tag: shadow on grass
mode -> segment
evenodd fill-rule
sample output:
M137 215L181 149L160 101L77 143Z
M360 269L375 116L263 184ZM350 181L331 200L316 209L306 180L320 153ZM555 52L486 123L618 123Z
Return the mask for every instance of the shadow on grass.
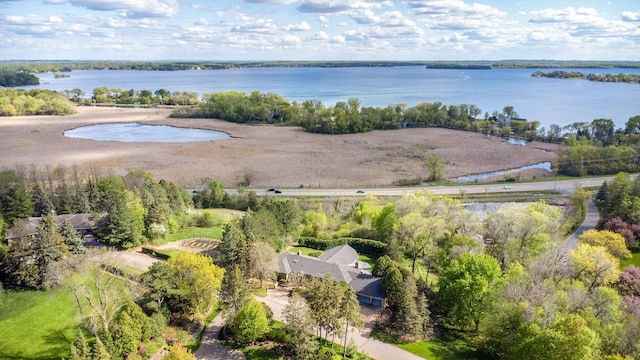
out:
M434 340L403 344L396 344L396 346L429 360L489 360L493 359L490 355L478 350L466 340L464 334L450 330L446 330L441 336Z

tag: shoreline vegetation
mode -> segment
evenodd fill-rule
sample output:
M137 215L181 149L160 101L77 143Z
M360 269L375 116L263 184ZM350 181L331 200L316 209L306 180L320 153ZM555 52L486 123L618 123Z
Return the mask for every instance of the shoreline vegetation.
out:
M219 70L262 67L385 67L408 66L424 66L429 69L505 69L528 68L600 68L604 69L621 68L640 68L640 61L589 61L573 60L569 61L545 60L453 61L81 61L61 60L57 61L45 60L9 60L0 62L0 70L6 70L33 73L54 72L70 72L74 70L134 70L157 71L210 70Z
M570 71L572 72L557 70L549 72L537 71L530 76L535 77L540 77L560 79L569 79L586 80L600 82L606 82L623 83L636 84L640 83L640 75L619 73L620 74L597 74L591 73L587 74L577 71Z

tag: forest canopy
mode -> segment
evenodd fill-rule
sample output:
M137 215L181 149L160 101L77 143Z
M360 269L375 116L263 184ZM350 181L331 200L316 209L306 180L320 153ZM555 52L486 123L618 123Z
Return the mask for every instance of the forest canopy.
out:
M39 85L39 78L32 74L27 72L22 71L0 70L0 87L12 87L32 85Z

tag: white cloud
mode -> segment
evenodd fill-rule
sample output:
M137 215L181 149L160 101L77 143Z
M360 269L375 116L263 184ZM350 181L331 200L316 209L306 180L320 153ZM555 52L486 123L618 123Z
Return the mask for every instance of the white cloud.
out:
M104 11L114 11L119 13L124 17L136 18L153 17L170 17L175 15L178 11L178 4L177 0L93 0L69 0L69 3L78 7L83 7L91 10Z
M580 8L576 9L572 7L569 7L565 9L550 9L550 8L539 11L535 11L531 12L532 18L528 21L534 23L584 23L600 19L596 10L591 8Z
M301 23L289 25L284 28L287 31L304 31L311 30L311 26L305 21L302 21Z
M624 11L626 12L622 12L621 18L625 21L632 21L630 22L640 21L640 12L634 12Z
M330 37L324 31L320 31L316 33L315 33L313 37L314 40L326 40Z
M291 4L296 2L298 0L244 0L245 2L250 3L266 4L279 5L286 5Z
M231 30L232 32L251 33L273 33L277 28L273 21L269 19L254 19L251 21L246 21L242 24L237 25L232 27Z
M301 12L305 13L338 14L347 13L354 10L363 9L374 9L381 8L382 5L388 3L388 1L378 0L347 0L343 1L331 0L302 0L297 9Z

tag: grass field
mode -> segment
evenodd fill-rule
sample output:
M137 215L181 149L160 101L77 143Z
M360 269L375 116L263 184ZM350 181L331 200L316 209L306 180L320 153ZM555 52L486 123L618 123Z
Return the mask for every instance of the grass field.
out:
M471 348L463 340L445 340L435 339L437 340L426 341L414 343L399 345L399 347L426 359L435 360L484 360L489 358Z
M621 270L629 266L633 266L640 267L640 248L633 248L631 249L632 253L632 257L631 258L627 260L621 261L620 266Z
M47 292L37 291L23 291L19 292L7 291L3 300L4 305L0 310L0 359L60 359L69 355L69 343L75 339L77 332L78 310L71 292L66 287Z
M220 239L222 238L223 228L222 226L217 226L208 228L195 227L191 227L179 230L175 233L168 236L166 242L172 242L186 239L195 238L201 238Z

